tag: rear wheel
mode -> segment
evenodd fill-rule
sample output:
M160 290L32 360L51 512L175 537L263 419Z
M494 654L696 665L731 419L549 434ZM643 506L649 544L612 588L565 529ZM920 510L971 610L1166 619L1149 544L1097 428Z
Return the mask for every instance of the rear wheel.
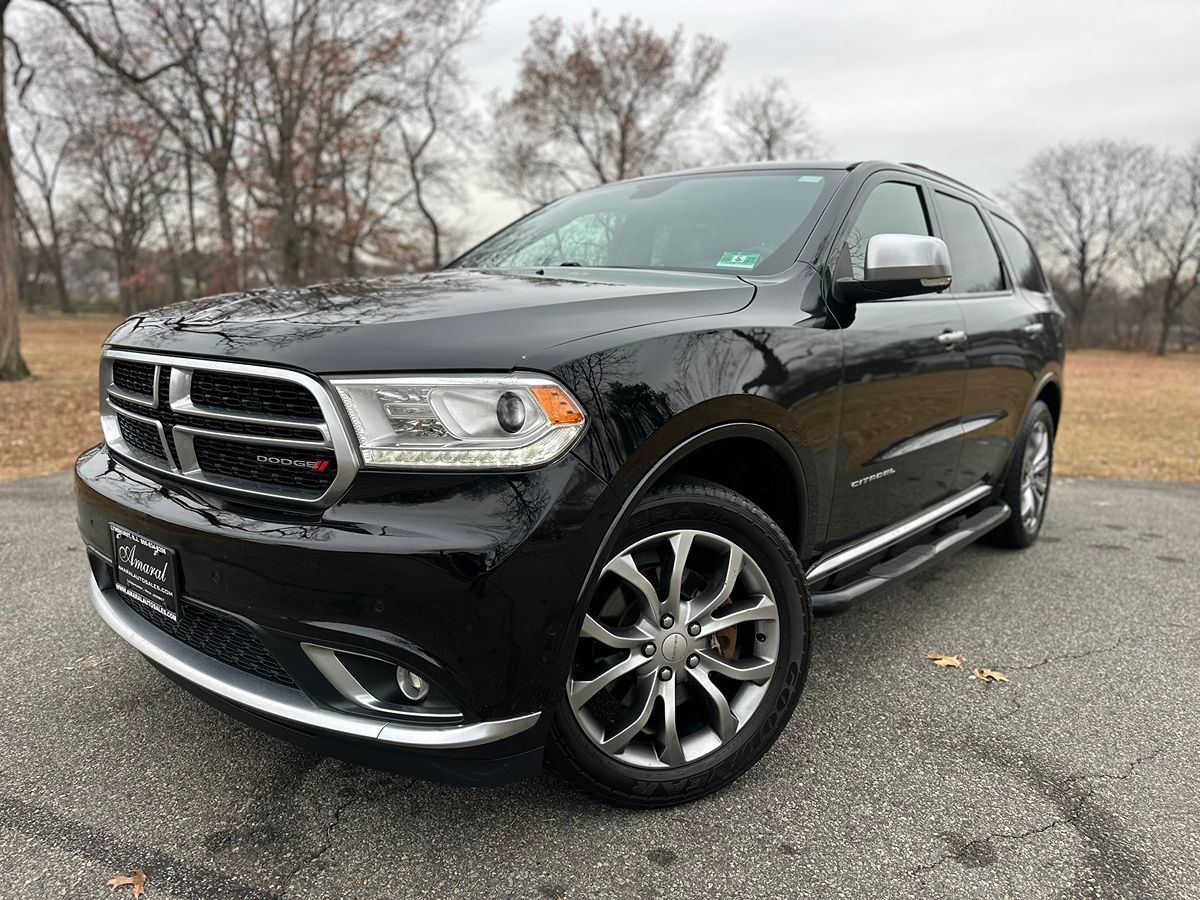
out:
M672 484L649 495L636 507L592 590L553 733L552 749L567 774L587 789L612 802L630 806L666 806L698 798L725 785L750 767L782 732L803 687L809 651L810 601L793 548L774 522L748 499L713 483L691 480Z
M1012 515L1003 525L992 532L994 542L1004 546L1023 548L1030 546L1037 538L1043 524L1048 503L1052 474L1054 431L1053 418L1046 404L1037 400L1030 410L1014 448L1012 458L999 496L1012 508Z

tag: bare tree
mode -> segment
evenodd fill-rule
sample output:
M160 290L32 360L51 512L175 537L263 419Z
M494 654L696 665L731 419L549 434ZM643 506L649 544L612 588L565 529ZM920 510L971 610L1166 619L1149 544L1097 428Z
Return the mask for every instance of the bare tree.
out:
M1181 156L1163 155L1158 166L1164 174L1160 187L1150 199L1146 215L1129 250L1130 263L1146 292L1157 292L1160 306L1160 328L1156 350L1159 355L1166 355L1171 331L1179 319L1182 309L1200 288L1200 143L1196 143L1189 152Z
M111 254L118 287L118 306L120 314L127 317L142 307L140 298L151 274L141 265L142 246L153 228L160 223L165 194L171 179L172 156L165 144L167 129L151 117L130 117L122 94L88 93L85 101L76 105L72 113L72 125L77 136L72 161L83 192L77 210L93 245Z
M822 151L822 145L805 107L795 99L782 79L775 78L740 92L726 104L725 120L728 133L723 140L725 157L733 162L750 162L811 157Z
M330 168L327 150L335 136L356 130L365 133L368 119L385 106L388 68L408 40L404 26L408 4L387 4L371 0L297 0L282 14L276 3L256 0L253 9L255 72L251 94L254 171L247 179L257 204L270 212L280 261L279 278L285 284L299 284L306 267L313 268L313 233L319 229L318 217L336 173Z
M462 48L474 37L487 0L468 0L462 4L448 3L435 5L421 22L418 39L411 48L404 65L404 88L397 100L408 103L396 106L400 111L396 118L400 152L405 165L413 203L427 233L429 245L428 268L439 269L444 261L445 225L433 202L434 195L457 200L461 159L456 151L473 127L466 113L465 83L458 56Z
M517 87L496 114L494 169L504 192L537 205L572 190L654 172L669 165L675 141L703 107L724 59L725 45L710 37L699 34L687 48L681 27L665 37L635 18L623 17L612 27L594 13L590 23L568 30L562 19L537 18L531 25L529 43L522 55Z
M18 48L6 31L5 20L11 4L9 0L0 0L0 380L28 377L29 372L20 352L19 325L17 314L19 301L16 272L19 264L19 244L17 232L16 188L12 165L12 154L8 131L8 76L6 54L11 50L19 60L13 81L20 80L22 69ZM177 65L179 60L170 61L139 74L122 62L120 54L104 47L91 28L84 8L87 4L70 0L39 0L41 5L57 13L60 21L87 45L94 55L116 71L120 71L132 84L147 81ZM113 2L101 5L110 10L115 8ZM28 84L28 75L23 83Z
M120 38L117 49L99 57L169 132L182 149L190 178L192 160L199 160L212 182L219 246L218 263L209 275L209 287L217 292L238 286L232 191L239 131L244 116L249 64L248 5L242 0L146 0L121 8L111 4L108 25ZM146 80L121 63L125 57L137 58L143 65L166 66L156 79ZM188 198L193 256L197 256L193 185Z
M18 190L16 198L21 216L51 274L60 311L66 313L73 311L66 281L64 263L66 251L59 196L64 166L71 149L71 135L63 123L33 112L30 124L21 134L24 153L15 160L16 168L38 198L36 212Z
M1102 140L1063 145L1041 151L1033 158L1007 196L1025 221L1052 266L1061 268L1069 288L1061 296L1070 316L1072 341L1078 344L1098 288L1120 267L1145 215L1153 183L1158 176L1155 151L1145 146Z
M0 380L24 378L30 373L20 352L18 315L20 298L17 272L20 265L20 250L17 229L16 190L12 165L12 154L7 125L7 93L9 76L6 56L15 47L5 30L5 16L10 0L0 0Z

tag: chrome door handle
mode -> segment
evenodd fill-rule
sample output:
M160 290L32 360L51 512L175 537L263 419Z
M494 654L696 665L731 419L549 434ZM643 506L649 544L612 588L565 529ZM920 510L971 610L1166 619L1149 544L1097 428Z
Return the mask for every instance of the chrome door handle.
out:
M1031 335L1038 335L1043 333L1045 329L1044 323L1039 322L1026 325L1023 328L1024 333Z
M936 336L936 340L945 347L952 348L966 343L968 339L967 332L961 331L946 331Z

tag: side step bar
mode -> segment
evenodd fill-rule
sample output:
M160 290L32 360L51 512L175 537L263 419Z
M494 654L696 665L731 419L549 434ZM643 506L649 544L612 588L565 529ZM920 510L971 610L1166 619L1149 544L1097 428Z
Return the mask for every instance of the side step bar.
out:
M978 539L1007 520L1011 514L1008 504L1000 503L985 508L964 521L959 527L934 539L930 542L912 547L895 557L877 563L859 580L831 590L814 592L812 596L813 612L820 615L831 615L845 611L851 603L873 592L898 583L936 559L947 556Z

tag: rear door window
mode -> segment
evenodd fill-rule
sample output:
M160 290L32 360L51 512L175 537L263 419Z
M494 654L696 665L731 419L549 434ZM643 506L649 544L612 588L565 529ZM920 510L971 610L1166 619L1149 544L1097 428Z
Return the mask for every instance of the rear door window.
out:
M1040 293L1048 293L1048 288L1043 272L1030 242L1018 228L1004 219L993 216L1000 239L1014 267L1013 277L1016 284L1027 290Z
M964 294L1000 291L1004 289L1003 270L994 244L978 209L973 204L938 191L934 200L943 232L942 236L950 252L952 272L951 291L956 294Z

